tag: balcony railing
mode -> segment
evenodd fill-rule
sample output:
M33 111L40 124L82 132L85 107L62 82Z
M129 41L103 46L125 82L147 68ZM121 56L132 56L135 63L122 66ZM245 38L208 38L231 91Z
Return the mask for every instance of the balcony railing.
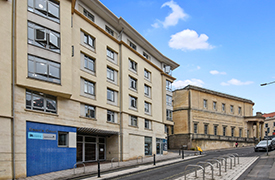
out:
M255 142L255 139L253 138L251 138L238 137L226 136L214 135L204 134L192 134L192 139L203 140L212 140L229 141L246 142Z

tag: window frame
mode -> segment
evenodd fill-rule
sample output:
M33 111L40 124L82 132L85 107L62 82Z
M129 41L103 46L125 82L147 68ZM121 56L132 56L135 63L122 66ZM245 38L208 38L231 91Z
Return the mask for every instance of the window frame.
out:
M137 47L135 43L134 45L134 43L130 41L129 45L132 49L137 50Z
M207 135L208 135L208 124L204 124L204 134Z
M147 102L146 100L144 103L144 112L147 114L151 114L151 103Z
M57 144L58 142L58 147L69 147L69 132L59 131L58 132L58 139ZM65 144L60 144L60 137L61 135L65 135L66 141L65 139Z
M146 69L144 69L144 78L149 81L151 81L151 72Z
M137 62L133 61L134 60L129 59L129 67L132 71L137 72Z
M113 102L115 102L115 91L111 89L107 88L107 100Z
M152 129L152 121L151 121L147 119L144 120L145 125L144 128L150 130ZM146 126L147 124L148 126L149 127Z
M133 76L129 76L130 84L130 88L136 91L137 91L137 79L132 77Z
M232 105L230 105L230 111L233 115L234 113L234 106Z
M223 126L223 136L226 136L226 132L227 126Z
M88 9L83 8L83 15L89 19L93 22L95 22L95 16L87 10Z
M166 105L168 106L172 106L173 102L172 104L172 96L171 96L167 94L166 95Z
M96 117L96 110L95 106L93 106L85 104L84 106L85 110L85 117L93 119L97 118ZM90 111L91 113L89 113L89 109ZM93 115L90 114L92 113Z
M85 54L84 55L84 68L88 70L93 72L94 74L95 72L95 58L93 58ZM92 68L89 67L89 63L92 64Z
M114 36L114 32L109 26L105 25L105 31L112 36Z
M84 44L85 44L94 49L95 49L95 37L94 37L87 33L82 31L84 36L83 35L83 40Z
M207 99L203 99L203 106L206 110L208 106L207 102Z
M151 87L146 84L144 84L144 95L147 97L151 97Z
M215 101L213 101L213 110L217 110L217 102Z
M137 98L133 96L130 95L130 107L136 109L137 109Z
M94 96L95 96L95 83L91 81L84 79L83 78L84 82L84 93ZM90 88L92 88L92 92L88 92L90 91Z
M172 92L172 82L168 80L166 80L166 90Z
M130 126L133 126L138 127L138 117L136 116L130 115Z
M115 82L115 70L109 67L107 67L107 79L113 82Z
M115 112L110 110L107 110L107 122L117 123L116 122Z
M166 120L172 121L173 119L173 111L170 109L166 109Z
M198 133L198 123L194 123L194 128L193 126L194 134L196 134Z

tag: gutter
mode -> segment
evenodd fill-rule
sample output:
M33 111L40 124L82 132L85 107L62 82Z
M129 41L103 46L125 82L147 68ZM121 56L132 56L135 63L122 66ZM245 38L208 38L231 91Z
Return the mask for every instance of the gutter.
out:
M15 127L14 110L14 106L15 102L14 98L15 80L15 7L16 0L13 0L12 3L12 170L13 174L12 175L12 179L15 179L15 134L14 136L15 131Z

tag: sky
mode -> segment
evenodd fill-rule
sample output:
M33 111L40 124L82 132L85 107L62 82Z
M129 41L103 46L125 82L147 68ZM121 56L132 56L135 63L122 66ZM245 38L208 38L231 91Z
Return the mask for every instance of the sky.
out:
M275 18L274 12L275 1L267 0L116 0L99 0L118 17L122 17L124 19L165 56L181 65L171 73L176 79L173 84L174 89L182 88L189 84L251 100L255 103L253 112L254 116L258 112L266 113L275 112L275 83L264 86L260 86L260 84L275 81Z

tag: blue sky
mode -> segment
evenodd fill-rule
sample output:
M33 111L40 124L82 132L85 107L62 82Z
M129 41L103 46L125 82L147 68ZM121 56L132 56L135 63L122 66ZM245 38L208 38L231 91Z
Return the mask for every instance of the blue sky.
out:
M123 18L145 38L154 46L167 57L180 64L180 67L173 71L173 76L178 79L173 83L175 89L190 84L236 96L249 99L255 103L254 108L254 115L256 112L269 113L275 111L275 83L265 86L259 86L262 83L275 81L275 49L275 17L274 13L275 1L265 0L154 0L102 0L100 1L117 16Z

